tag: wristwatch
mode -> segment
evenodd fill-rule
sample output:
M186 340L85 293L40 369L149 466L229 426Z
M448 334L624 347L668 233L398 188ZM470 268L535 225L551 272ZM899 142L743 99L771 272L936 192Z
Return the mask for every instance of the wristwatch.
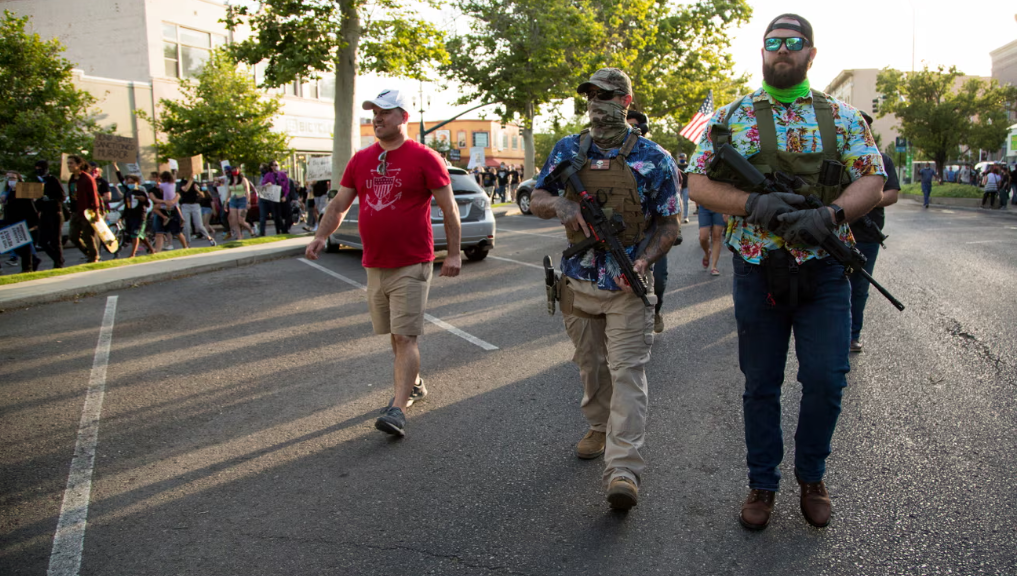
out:
M845 214L843 208L835 204L831 204L828 206L834 210L834 217L836 225L842 224L846 219Z

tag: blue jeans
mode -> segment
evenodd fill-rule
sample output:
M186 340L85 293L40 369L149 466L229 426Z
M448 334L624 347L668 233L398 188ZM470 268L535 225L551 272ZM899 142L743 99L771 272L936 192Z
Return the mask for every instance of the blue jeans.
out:
M743 407L750 489L778 490L780 478L778 467L783 457L780 398L791 331L794 335L799 366L797 378L803 386L795 442L795 469L797 477L803 482L818 482L824 477L826 457L831 453L830 443L841 408L842 391L849 371L850 305L850 285L841 266L829 257L814 264L817 283L813 299L794 305L768 303L771 299L764 267L747 263L734 254L734 307L738 330L739 367L745 376Z
M653 264L654 295L658 298L654 308L656 315L660 312L662 305L663 297L668 276L668 265L667 256L665 255Z
M864 311L868 297L870 284L861 274L855 272L849 276L851 287L851 330L850 334L852 340L859 340L863 322ZM870 276L873 272L880 247L880 243L858 242L855 247L867 258L864 268Z
M682 209L682 218L687 220L688 216L689 188L685 187L681 189Z
M932 188L932 182L922 182L921 186L923 194L923 198L924 206L929 206L929 200Z
M267 217L271 214L274 224L274 230L275 234L283 234L283 225L281 217L281 203L258 198L259 216L260 225L259 230L261 236L266 236L266 229Z

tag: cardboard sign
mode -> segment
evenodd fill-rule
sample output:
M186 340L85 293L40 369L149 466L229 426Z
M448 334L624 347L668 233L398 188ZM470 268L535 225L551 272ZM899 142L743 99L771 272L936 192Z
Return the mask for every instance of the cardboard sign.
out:
M13 225L0 229L0 253L8 252L32 242L32 239L25 221L21 221Z
M274 202L279 202L281 198L282 188L280 185L270 184L257 187L257 194L259 198Z
M178 178L186 180L190 177L201 176L203 168L203 155L198 155L188 158L181 158L177 160L178 167Z
M125 173L127 174L141 176L142 172L138 163L129 163L125 165Z
M44 184L40 182L18 182L15 189L17 198L38 199L43 197Z
M67 183L71 176L71 173L67 165L67 162L69 154L65 153L61 153L60 170L60 180L62 184L66 186Z
M109 160L117 162L129 163L137 161L138 156L138 143L137 139L106 134L97 134L94 141L93 156L94 160Z
M306 176L305 180L312 181L317 181L330 180L332 176L332 156L313 157L308 160Z

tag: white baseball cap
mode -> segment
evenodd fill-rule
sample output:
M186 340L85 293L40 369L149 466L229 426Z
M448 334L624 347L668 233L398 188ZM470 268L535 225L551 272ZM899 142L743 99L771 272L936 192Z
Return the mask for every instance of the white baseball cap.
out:
M374 105L384 109L400 108L409 113L413 111L413 105L409 97L403 94L400 90L385 90L378 94L374 99L364 101L362 105L364 110L371 110Z

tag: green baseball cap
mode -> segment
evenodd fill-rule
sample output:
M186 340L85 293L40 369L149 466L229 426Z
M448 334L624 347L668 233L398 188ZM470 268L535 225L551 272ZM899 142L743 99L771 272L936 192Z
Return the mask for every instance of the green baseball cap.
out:
M602 68L594 73L587 82L580 84L577 89L577 93L582 94L587 94L589 90L593 87L606 90L618 90L624 92L629 95L632 95L631 81L625 72L617 68Z

